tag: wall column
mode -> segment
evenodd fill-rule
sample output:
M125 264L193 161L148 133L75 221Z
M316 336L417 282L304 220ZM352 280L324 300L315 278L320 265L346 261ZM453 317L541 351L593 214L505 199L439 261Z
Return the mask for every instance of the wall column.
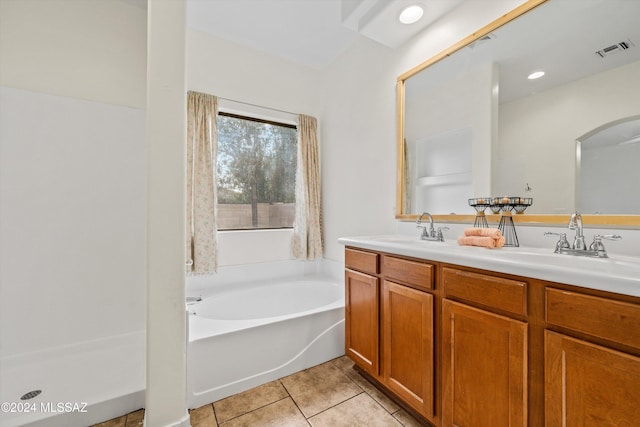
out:
M186 159L186 95L185 72L186 30L186 0L148 0L147 90L147 262L146 369L145 426L153 427L168 426L185 427L190 426L186 400L186 327L185 304L185 175Z

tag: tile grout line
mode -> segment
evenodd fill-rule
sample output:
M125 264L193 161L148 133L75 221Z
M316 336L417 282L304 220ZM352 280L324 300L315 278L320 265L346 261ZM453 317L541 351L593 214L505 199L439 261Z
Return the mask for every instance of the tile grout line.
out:
M230 421L259 410L276 403L291 397L289 394L288 396L278 399L261 406L228 419L217 425L221 426L229 422ZM214 416L215 414L215 406L214 408ZM216 418L216 423L217 421L217 416Z
M346 374L347 373L334 363L332 362L335 360L330 361L349 381L361 390L361 392L355 395L321 411L307 418L307 420L318 415L336 407L348 401L353 399L362 394L365 394L377 405L386 413L390 416L399 424L404 427L405 425L403 422L393 415L402 411L402 408L398 408L393 412L391 412L384 407L377 399L350 377ZM295 402L292 396L292 400Z
M359 396L364 393L364 394L368 394L363 389L361 392L333 405L313 415L306 419L309 419L323 413L355 398L355 397Z
M333 366L347 379L360 390L360 392L323 410L319 412L308 417L307 418L303 411L300 408L295 400L291 395L285 385L281 380L279 380L287 392L298 409L300 411L310 425L309 419L324 412L352 399L361 394L366 393L371 399L375 401L368 393L347 375L345 373L341 368L333 362L338 358L333 359L325 363L329 363Z
M212 402L210 403L213 413L214 420L216 424L216 426L220 426L221 423L218 420L218 419L215 408L214 403L215 402Z
M287 394L294 404L307 423L307 424L311 426L311 425L308 419L295 400L288 390L285 384L281 381L282 379L277 380L279 381L282 386L285 390Z
M346 371L343 370L338 366L334 363L343 374L364 392L390 415L394 417L397 420L404 426L404 424L397 419L394 414L400 413L403 409L399 407L394 411L392 412L389 410L373 395L361 386L348 375ZM349 370L360 376L364 381L368 381L363 377L359 374L355 369L353 365ZM382 391L378 390L383 396L390 400L392 400L388 396L384 395ZM333 359L331 362L333 362L338 359ZM392 403L396 403L392 401ZM374 385L371 386L375 387Z
M401 411L400 408L399 410L395 412L392 414L391 415L401 426L406 427L404 423L394 415Z

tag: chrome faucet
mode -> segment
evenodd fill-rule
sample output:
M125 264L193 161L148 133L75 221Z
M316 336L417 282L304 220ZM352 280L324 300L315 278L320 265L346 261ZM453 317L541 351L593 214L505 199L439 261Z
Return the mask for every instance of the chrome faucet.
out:
M448 230L448 227L438 227L437 232L434 226L432 215L427 212L423 212L418 218L416 222L417 227L422 229L420 237L421 240L437 241L444 242L443 230ZM422 225L422 217L427 216L429 220L429 228L427 231L427 227Z
M587 248L584 237L583 230L583 223L581 214L577 210L570 216L570 221L568 226L570 230L575 230L576 232L572 248L575 250L586 250Z
M558 235L559 239L556 244L555 253L580 256L604 258L609 258L602 241L603 239L610 240L619 240L623 238L619 235L595 235L592 244L587 248L583 232L583 223L581 214L577 211L571 215L568 227L571 230L575 230L576 234L574 240L573 245L570 245L566 238L566 233L545 232L544 235Z
M418 228L422 228L423 230L422 229L421 239L423 239L429 237L436 237L436 235L434 227L433 219L430 213L426 212L423 212L418 218L416 222ZM429 220L429 228L428 232L426 226L421 226L422 221L422 217L427 216Z

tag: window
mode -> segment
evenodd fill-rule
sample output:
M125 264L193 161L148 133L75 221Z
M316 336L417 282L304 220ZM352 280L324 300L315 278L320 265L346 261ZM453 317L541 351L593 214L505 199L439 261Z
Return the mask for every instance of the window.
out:
M217 193L218 197L217 216L218 230L292 228L295 214L295 179L297 156L297 126L220 112L218 118Z

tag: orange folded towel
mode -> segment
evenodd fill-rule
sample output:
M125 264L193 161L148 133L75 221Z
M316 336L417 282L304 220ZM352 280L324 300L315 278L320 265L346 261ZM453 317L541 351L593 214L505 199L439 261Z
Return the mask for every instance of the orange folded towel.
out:
M499 238L495 239L491 237L485 236L462 236L458 238L458 245L476 246L490 248L499 248L503 246L505 242L504 237L500 236Z
M464 230L465 236L483 236L490 237L495 239L499 239L502 235L499 229L493 228L468 228Z

